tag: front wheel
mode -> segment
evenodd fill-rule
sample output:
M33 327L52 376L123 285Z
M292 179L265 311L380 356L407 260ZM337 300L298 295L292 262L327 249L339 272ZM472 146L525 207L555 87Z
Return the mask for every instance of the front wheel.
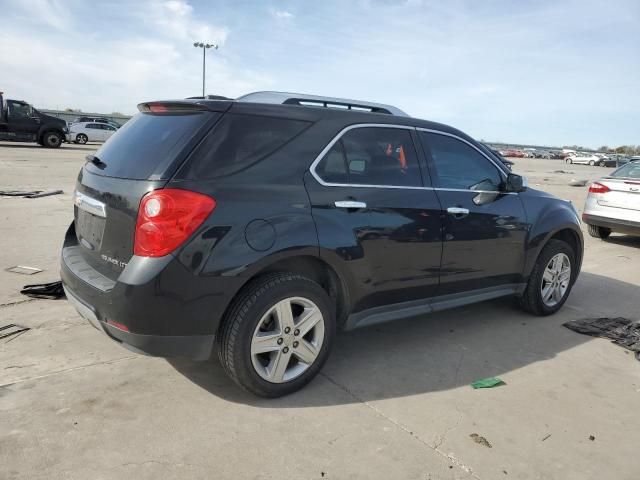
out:
M78 134L76 138L76 142L81 144L85 144L88 142L88 138L87 135L83 134Z
M42 143L44 147L51 148L59 148L62 143L62 137L59 133L55 132L46 132L42 139Z
M609 237L611 233L611 229L594 225L588 225L588 231L589 235L595 238L604 239L608 238Z
M600 161L599 166L604 167L606 166L606 162L604 161Z
M570 245L563 241L551 239L542 250L531 273L527 286L520 300L521 306L530 313L541 316L549 315L558 311L565 302L571 290L577 274L576 255Z
M573 163L571 159L566 159L565 161L566 163L571 164Z
M242 291L229 310L220 327L217 337L219 358L228 375L241 387L254 394L265 397L277 397L289 394L300 389L314 378L323 366L330 352L335 334L334 311L329 296L322 287L312 280L297 274L275 273L254 280Z
M596 161L592 160L590 162L589 160L589 165L591 166L595 166L595 162Z

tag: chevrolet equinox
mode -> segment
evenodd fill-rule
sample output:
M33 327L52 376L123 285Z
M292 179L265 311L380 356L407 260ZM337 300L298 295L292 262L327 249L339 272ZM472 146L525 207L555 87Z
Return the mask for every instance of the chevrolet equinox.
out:
M487 147L452 127L410 117L396 107L367 102L276 92L256 92L234 100L198 99L148 102L93 155L89 155L78 176L74 199L74 220L67 231L61 255L61 274L68 301L96 328L133 351L160 356L183 356L206 360L215 349L225 370L236 383L257 395L275 397L299 390L320 371L330 352L337 329L351 329L505 296L516 296L522 308L536 315L549 315L562 308L579 273L584 245L577 213L570 203L526 186L524 178L511 172Z

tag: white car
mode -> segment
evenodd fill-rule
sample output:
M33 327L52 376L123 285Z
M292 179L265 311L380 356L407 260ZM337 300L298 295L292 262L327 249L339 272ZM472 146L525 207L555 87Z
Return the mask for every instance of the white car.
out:
M601 157L591 154L573 154L565 157L565 162L571 164L586 164L594 166L601 161Z
M640 161L631 161L608 175L595 182L590 186L589 191L583 211L582 219L588 226L589 234L594 237L604 239L608 237L612 231L633 235L640 235Z
M109 138L117 131L116 127L105 123L93 122L80 122L78 123L74 123L69 126L69 132L67 135L67 141L76 143L85 144L88 142L104 142Z

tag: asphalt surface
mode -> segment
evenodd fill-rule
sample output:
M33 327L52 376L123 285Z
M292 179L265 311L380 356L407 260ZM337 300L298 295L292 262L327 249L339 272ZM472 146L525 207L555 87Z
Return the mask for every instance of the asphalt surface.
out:
M69 146L52 151L33 145L0 143L0 190L63 189L65 194L36 199L0 197L0 326L15 322L32 328L23 334L0 340L0 479L372 479L604 479L637 479L640 472L640 363L629 353L607 341L579 335L561 326L566 320L603 316L640 317L640 238L614 235L606 242L587 237L583 271L565 307L553 317L535 318L520 311L507 298L339 335L332 356L319 377L300 393L276 400L257 399L239 390L224 374L216 360L201 363L138 356L113 343L81 319L66 301L32 300L17 293L24 284L57 280L61 240L72 218L71 196L78 170L95 145ZM595 180L607 169L565 164L558 160L515 159L515 172L528 176L530 185L571 200L581 210L588 188L567 186L571 178ZM497 375L507 384L490 389L472 390L470 382ZM4 270L15 265L34 266L44 271L29 277Z

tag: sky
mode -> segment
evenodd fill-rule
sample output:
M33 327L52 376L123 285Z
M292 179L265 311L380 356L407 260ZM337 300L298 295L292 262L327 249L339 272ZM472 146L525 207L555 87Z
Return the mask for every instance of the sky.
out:
M7 98L25 99L37 108L77 108L87 112L134 114L139 102L201 95L202 51L193 47L195 40L218 44L220 49L207 51L207 93L236 97L253 91L276 90L365 100L396 105L413 116L452 125L481 140L557 146L576 144L592 148L640 143L640 0L449 0L206 1L202 0L0 0L0 88Z

